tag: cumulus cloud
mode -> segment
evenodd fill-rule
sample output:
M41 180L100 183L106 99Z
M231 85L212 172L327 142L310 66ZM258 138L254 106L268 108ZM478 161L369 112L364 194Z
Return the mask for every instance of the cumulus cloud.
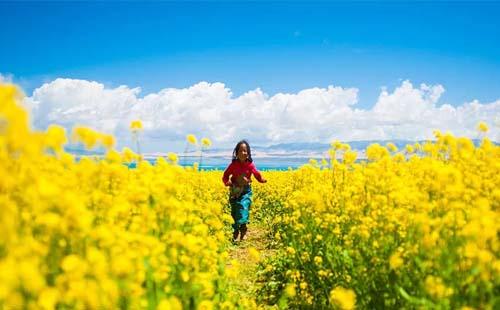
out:
M201 82L185 89L168 88L141 97L141 89L124 86L109 89L99 82L71 79L57 79L36 89L25 103L30 107L34 126L42 130L52 123L61 124L69 129L76 124L85 125L117 135L119 142L125 142L129 137L128 126L133 119L142 119L144 126L144 144L164 147L159 141L183 141L187 133L211 138L217 146L227 146L242 138L247 138L253 143L261 145L294 142L330 142L333 138L342 140L399 139L415 140L431 138L433 129L438 129L473 138L477 137L476 125L480 120L490 124L490 137L498 141L499 131L500 100L489 103L471 102L456 106L438 103L445 87L438 85L431 86L423 84L416 88L407 80L391 92L383 88L377 101L371 109L360 109L356 107L358 100L358 89L333 86L305 89L297 93L279 93L271 96L259 89L252 90L238 97L233 96L231 90L222 83Z
M106 89L103 84L91 81L67 79L57 79L52 82L45 84L39 88L35 89L32 96L26 99L26 103L31 107L35 127L40 128L45 128L48 124L55 123L68 127L70 127L76 124L87 125L106 132L115 132L122 124L128 120L131 113L131 109L137 104L140 88L135 88L131 89L125 86L121 86L113 89Z

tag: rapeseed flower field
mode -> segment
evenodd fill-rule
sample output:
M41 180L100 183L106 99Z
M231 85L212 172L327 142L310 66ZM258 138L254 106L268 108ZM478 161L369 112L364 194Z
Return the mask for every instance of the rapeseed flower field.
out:
M287 305L295 308L322 307L377 309L381 308L468 309L497 309L500 305L499 215L500 209L500 148L485 137L478 148L468 139L435 132L436 141L408 146L401 152L393 144L370 146L367 150L368 161L356 163L348 145L337 142L331 144L332 159L328 165L321 165L315 162L284 175L277 173L269 177L269 182L277 185L265 188L266 203L262 205L262 214L272 214L268 226L280 251L264 268L262 273L265 283L261 290L266 302L275 303L286 298ZM482 132L488 131L487 125L483 123L477 128ZM344 158L338 162L335 158L338 152Z
M14 85L0 85L0 309L255 309L259 308L364 309L497 309L500 305L499 215L500 211L500 148L485 137L478 147L471 140L435 131L435 141L411 145L400 151L394 144L370 146L366 151L368 159L357 163L356 153L340 142L332 143L329 160L314 161L296 170L266 172L267 185L254 184L253 220L267 229L268 245L275 253L265 259L252 247L248 253L259 265L255 283L258 293L251 298L240 296L231 286L246 266L234 261L228 269L231 219L227 205L227 189L221 184L221 171L200 171L197 166L183 168L177 164L178 156L172 153L152 165L129 149L116 150L114 137L83 127L75 127L70 134L55 124L42 133L29 127L29 115L21 105L22 93ZM77 159L63 148L70 141L81 143L88 148L101 147L107 150L105 158L88 156ZM143 128L138 120L130 125L135 134ZM480 123L477 130L484 135L488 130L487 124ZM201 145L208 148L212 142L204 137ZM188 136L189 143L197 144L196 136ZM124 163L136 162L138 167L131 169Z

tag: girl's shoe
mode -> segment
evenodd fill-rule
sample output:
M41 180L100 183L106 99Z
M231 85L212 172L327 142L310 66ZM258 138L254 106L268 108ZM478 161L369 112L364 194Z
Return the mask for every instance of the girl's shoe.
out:
M233 233L233 242L236 242L238 237L239 231L237 230L236 229Z
M240 227L240 241L244 241L243 240L247 232L247 228L246 224L242 224Z

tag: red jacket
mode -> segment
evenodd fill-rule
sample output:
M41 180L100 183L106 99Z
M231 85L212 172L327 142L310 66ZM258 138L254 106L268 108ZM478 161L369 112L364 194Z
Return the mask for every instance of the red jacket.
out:
M253 174L258 181L262 183L264 182L262 177L259 171L258 171L253 163L247 161L247 162L242 163L238 160L235 160L228 166L224 172L222 180L227 187L230 175L231 177L231 182L236 185L238 185L238 178L242 176L248 177L246 178L251 181L251 175Z

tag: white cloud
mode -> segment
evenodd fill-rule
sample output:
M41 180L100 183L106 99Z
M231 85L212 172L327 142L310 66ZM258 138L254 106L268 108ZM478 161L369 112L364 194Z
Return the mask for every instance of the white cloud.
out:
M1 73L0 74L0 84L12 83L13 81L13 75L9 74L5 74L5 75Z
M490 137L499 141L500 100L490 103L471 102L456 106L438 103L444 89L441 85L414 87L409 81L405 81L392 92L383 89L373 108L368 110L355 108L358 101L358 89L337 87L317 88L306 89L294 94L280 93L270 96L259 89L252 90L238 97L233 97L231 90L221 83L200 82L188 88L181 89L169 88L141 97L139 88L131 88L124 86L109 89L99 82L70 79L57 79L36 89L25 103L32 108L34 126L43 129L51 123L62 124L69 129L76 124L83 124L116 135L121 145L129 143L128 125L132 119L141 119L144 124L143 145L147 151L164 151L177 140L180 146L188 133L211 138L216 146L230 146L239 139L246 138L258 145L293 142L329 142L333 139L347 140L392 139L422 139L431 138L433 129L448 130L457 135L465 135L473 138L477 137L476 125L480 120L490 124Z
M131 89L125 86L121 86L113 89L106 89L103 84L81 80L65 79L57 79L49 83L45 84L39 88L35 89L31 97L27 98L27 102L32 108L34 123L35 127L40 128L44 128L51 123L57 123L69 127L78 124L87 125L106 132L115 132L128 117L133 106L137 104L138 96L140 89L138 88Z

